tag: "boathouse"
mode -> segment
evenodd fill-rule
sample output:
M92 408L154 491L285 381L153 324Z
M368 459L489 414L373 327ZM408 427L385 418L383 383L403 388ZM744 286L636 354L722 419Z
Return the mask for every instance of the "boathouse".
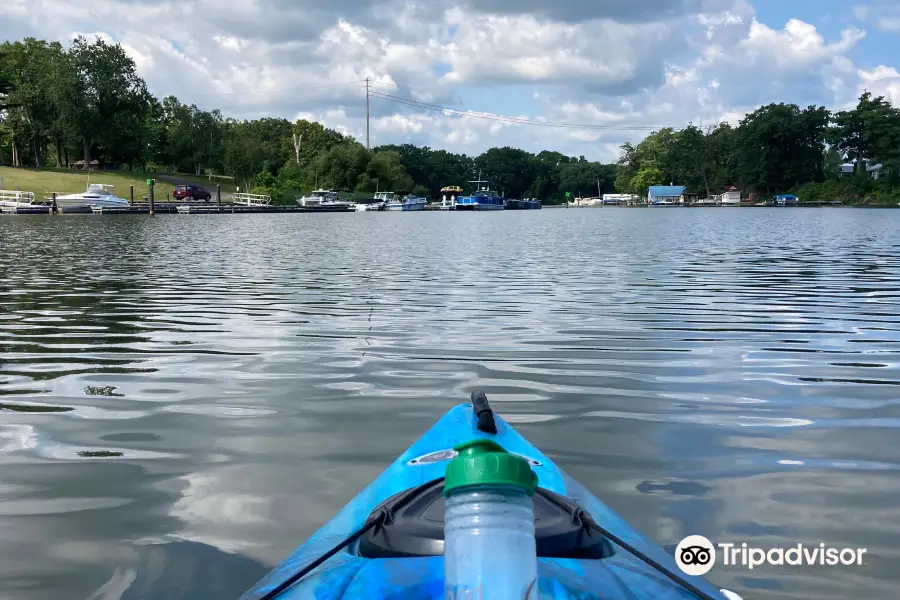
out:
M682 195L685 190L685 186L668 186L650 186L648 190L648 205L667 205L678 204L682 202Z

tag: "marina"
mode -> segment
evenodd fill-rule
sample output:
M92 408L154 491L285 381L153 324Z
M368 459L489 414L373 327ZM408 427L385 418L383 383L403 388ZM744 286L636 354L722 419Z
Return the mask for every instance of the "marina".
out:
M84 192L73 193L47 192L39 201L33 192L0 189L0 215L72 214L118 215L191 214L330 213L433 211L454 211L539 210L546 207L539 198L507 198L495 191L494 184L480 177L472 182L473 191L467 195L461 186L447 186L441 189L441 200L433 202L408 190L396 191L377 191L373 196L358 200L342 197L349 191L321 188L295 199L293 203L276 203L270 195L236 192L225 202L217 185L214 200L176 199L154 200L153 180L148 180L148 192L136 201L134 186L129 190L129 198L118 197L114 186L103 183L88 183ZM801 200L793 194L780 194L769 200L744 198L733 190L713 199L697 199L685 194L679 186L654 187L643 202L636 195L610 194L595 198L576 197L559 204L547 204L546 208L637 208L660 207L670 208L763 207L845 207L840 201L821 201ZM862 205L846 206L857 208L899 208L894 205ZM726 202L720 199L731 195L736 197Z

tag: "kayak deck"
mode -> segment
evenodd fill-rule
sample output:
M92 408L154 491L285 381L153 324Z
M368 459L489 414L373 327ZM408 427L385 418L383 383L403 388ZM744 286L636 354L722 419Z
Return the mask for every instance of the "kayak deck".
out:
M627 522L563 471L501 418L495 414L496 434L481 432L472 404L461 404L452 409L339 512L284 561L242 596L240 600L259 600L297 572L335 547L364 525L375 507L399 493L443 478L448 460L454 456L453 446L475 438L487 438L496 441L508 451L527 458L538 476L538 487L576 503L607 531L714 598L726 598L705 579L682 574L672 557L656 544L629 526ZM424 556L369 558L360 555L360 543L356 542L340 551L277 597L281 599L301 599L332 600L354 598L403 600L407 598L445 600L442 556ZM697 596L618 545L607 541L610 550L600 558L539 557L539 597L551 599L608 600L693 599Z

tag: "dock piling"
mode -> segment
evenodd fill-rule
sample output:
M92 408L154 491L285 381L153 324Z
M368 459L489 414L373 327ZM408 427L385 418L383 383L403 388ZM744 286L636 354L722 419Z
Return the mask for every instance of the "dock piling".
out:
M154 208L154 189L155 179L148 179L149 193L149 198L148 196L149 204L149 215L153 216L155 211Z
M216 186L216 201L218 206L221 206L221 184L217 183Z
M133 206L134 204L134 184L130 185L130 195L129 204Z

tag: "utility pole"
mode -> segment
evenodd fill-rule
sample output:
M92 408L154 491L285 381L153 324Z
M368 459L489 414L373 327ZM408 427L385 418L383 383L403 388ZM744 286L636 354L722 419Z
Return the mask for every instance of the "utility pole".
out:
M368 77L365 79L366 101L366 147L368 151L370 148L370 127L369 123L370 121L369 98L370 80Z

